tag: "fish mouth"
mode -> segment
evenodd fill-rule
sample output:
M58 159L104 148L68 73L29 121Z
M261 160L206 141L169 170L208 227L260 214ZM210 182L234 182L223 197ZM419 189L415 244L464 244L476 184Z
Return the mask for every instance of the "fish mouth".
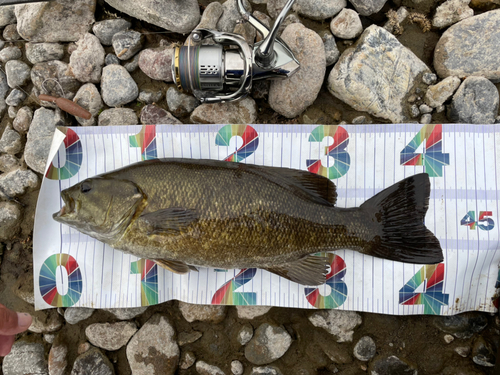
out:
M56 220L64 218L73 213L75 213L75 207L76 207L74 199L69 196L66 192L62 192L61 196L63 200L64 204L60 211L57 212L53 214L53 218Z

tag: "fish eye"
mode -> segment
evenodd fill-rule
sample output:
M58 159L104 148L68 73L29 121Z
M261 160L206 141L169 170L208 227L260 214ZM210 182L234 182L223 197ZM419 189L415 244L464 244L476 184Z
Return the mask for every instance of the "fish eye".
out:
M91 184L88 182L83 182L81 185L81 191L82 193L86 193L90 191L92 188Z

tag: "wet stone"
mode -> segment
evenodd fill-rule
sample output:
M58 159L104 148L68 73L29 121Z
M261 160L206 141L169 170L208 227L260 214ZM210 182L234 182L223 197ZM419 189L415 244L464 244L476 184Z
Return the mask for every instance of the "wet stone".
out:
M30 78L30 67L25 63L19 60L11 60L6 62L5 67L5 71L7 78L7 82L10 88L15 88L18 86L22 86L28 82Z
M25 194L25 192L29 190L34 189L38 186L38 177L33 171L29 170L23 170L19 168L11 171L7 173L0 175L0 199L10 199Z
M144 107L141 111L140 118L141 124L182 124L182 122L175 118L171 113L164 109L153 104L149 104Z
M170 87L167 92L166 97L167 103L170 110L175 116L183 116L193 112L200 103L195 97L179 92L176 88Z
M319 327L325 329L329 333L336 337L337 342L350 342L353 338L354 329L362 323L361 316L355 312L338 310L324 310L313 313L309 318L309 320L315 327Z
M98 125L101 126L124 125L135 125L140 124L136 113L133 109L127 108L112 108L102 111L98 118ZM123 320L127 320L132 318L123 318ZM122 315L127 313L116 313ZM123 310L121 309L115 309L118 310Z
M231 363L231 371L233 375L242 375L244 371L244 367L242 363L241 362L237 360L233 360Z
M376 345L373 339L368 336L364 336L358 341L354 347L353 353L356 358L361 361L368 361L374 357L376 353Z
M144 42L144 38L143 34L133 30L124 30L126 31L121 31L113 35L112 39L112 43L114 51L117 57L121 60L127 60L134 56L138 52L140 51Z
M129 320L134 318L142 314L147 310L147 306L143 307L131 308L120 308L102 309L114 315L116 319L123 320ZM106 110L116 113L123 109L112 109ZM125 125L135 125L138 123L136 122L133 124L122 124ZM134 112L136 120L138 119ZM128 110L130 109L125 109Z
M191 332L183 332L179 333L177 341L179 346L181 346L195 342L201 338L203 334L201 332L197 331L193 331Z
M18 89L13 89L10 94L9 94L5 100L5 103L10 106L18 106L26 99L27 95L22 91Z
M101 92L102 98L105 104L111 107L117 107L132 102L138 97L139 91L137 84L124 67L117 65L110 65L103 68L101 83Z
M450 76L438 83L429 87L423 100L430 106L434 108L438 107L446 102L453 94L460 85L461 81L458 77Z
M9 126L7 126L4 131L0 140L0 153L7 153L13 155L19 153L22 149L22 142L20 134Z
M121 64L120 61L116 55L112 53L108 53L105 57L105 66L112 65L114 64L119 65Z
M137 327L135 323L131 322L119 322L117 323L97 323L89 325L86 329L85 333L91 344L103 349L110 351L115 351L126 345L130 339L137 331Z
M162 98L163 94L161 90L156 91L148 90L144 90L139 93L138 101L148 104L151 104L155 102L159 102ZM171 108L170 105L169 108Z
M64 314L64 318L68 324L76 324L91 317L95 310L95 309L90 308L76 307L70 307L65 310Z
M194 304L190 304L179 301L179 308L185 320L189 322L200 321L214 323L214 324L219 323L225 318L226 314L226 306L199 305Z
M201 375L225 375L225 373L218 367L213 365L209 365L209 364L203 361L197 361L196 364L196 371Z
M139 58L139 67L149 78L156 80L162 80L168 82L172 82L173 80L171 69L171 64L173 57L173 48L170 46L165 46L152 49L146 49L141 52Z
M361 22L358 13L351 9L344 8L330 23L330 29L333 35L339 38L344 39L352 39L360 35L363 30Z
M74 75L79 81L84 82L99 83L101 79L102 69L104 65L105 52L97 37L87 32L77 43L77 49L71 54L69 68Z
M97 36L102 44L108 46L112 45L112 39L115 34L119 32L124 31L130 28L131 24L129 21L119 18L115 19L110 19L101 21L94 24L93 29L93 33Z
M0 240L4 241L9 240L15 236L19 231L19 224L22 218L22 214L20 208L16 203L10 202L4 202L0 201Z
M238 331L237 337L237 341L243 346L247 344L252 338L254 333L252 325L247 323Z
M371 368L371 374L386 375L400 374L411 375L417 375L418 371L407 363L395 356L389 356L391 357L383 358L379 359L372 363Z
M334 16L340 12L347 4L345 0L322 1L312 0L298 0L294 3L293 10L306 17L315 20L322 21L326 19Z
M250 373L250 375L283 375L283 374L279 368L275 366L264 366L260 367L253 367Z
M271 325L268 323L264 323L257 328L253 337L245 348L245 358L254 364L259 365L268 364L282 357L286 353L292 342L292 338L286 330L279 326Z
M184 369L184 370L189 368L195 363L196 359L193 353L189 351L187 352L183 352L181 355L179 363L179 368Z
M7 41L16 41L22 39L17 30L17 25L13 24L6 26L3 31L3 38Z
M7 61L20 59L22 57L22 53L20 48L13 46L11 47L6 47L0 50L0 60L2 63L6 63Z
M494 367L496 359L495 353L491 345L482 337L478 337L476 340L472 349L472 356L473 362L481 366L486 367Z
M232 32L236 26L237 22L241 19L241 14L238 9L237 0L227 0L222 4L223 8L223 12L220 18L217 23L217 30L227 32ZM243 0L243 4L246 10L251 13L252 9L250 4L247 0Z
M4 155L0 155L0 172L7 173L13 170L18 169L21 165L21 161L14 156L9 154L2 154Z
M74 97L73 101L91 113L92 117L89 120L76 116L75 117L79 124L83 126L91 126L96 124L96 117L103 107L104 105L100 94L96 86L91 83L87 83L80 88Z
M44 354L45 350L43 344L39 343L30 343L22 341L15 342L9 355L4 357L2 365L3 374L6 375L28 374L45 375L49 375L48 366Z
M91 348L91 349L76 358L70 375L82 375L86 374L99 375L114 375L114 371L113 366L107 357L99 350L95 348Z
M57 43L26 43L25 47L26 49L26 58L33 64L54 60L59 60L63 58L64 54L64 45Z
M438 28L443 28L447 27L464 19L474 16L474 11L469 6L470 0L448 0L443 3L437 7L436 12L432 20L432 26Z

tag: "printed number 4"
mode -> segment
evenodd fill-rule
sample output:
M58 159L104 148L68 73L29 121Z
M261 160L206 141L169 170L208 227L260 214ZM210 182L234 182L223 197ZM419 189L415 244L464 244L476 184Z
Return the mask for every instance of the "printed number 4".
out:
M476 230L476 225L482 230L488 231L493 229L495 224L492 218L491 220L492 211L479 211L479 217L477 221L475 219L475 211L469 211L462 219L460 223L463 226L468 226L472 230Z

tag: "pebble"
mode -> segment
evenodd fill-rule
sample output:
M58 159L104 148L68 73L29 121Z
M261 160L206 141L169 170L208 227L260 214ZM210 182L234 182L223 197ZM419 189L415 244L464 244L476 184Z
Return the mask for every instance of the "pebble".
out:
M139 65L139 56L137 53L131 60L127 62L123 65L128 72L131 73L137 69Z
M448 114L449 119L457 123L482 124L493 124L497 115L499 106L499 94L494 84L489 80L483 77L472 76L466 78L462 83L454 95L452 101Z
M33 66L31 70L31 80L39 92L57 97L62 97L64 92L66 98L72 99L82 84L70 73L68 64L57 60L39 63L38 63Z
M184 319L190 323L196 321L209 322L215 324L219 323L223 321L226 315L226 306L216 305L201 305L191 304L179 301L179 309Z
M31 326L27 329L31 332L38 333L51 333L59 331L63 327L64 322L61 316L54 310L47 310L45 311L41 311L34 315L33 316L33 320Z
M257 329L253 337L245 347L245 358L253 364L260 365L268 364L282 357L289 348L292 342L292 339L289 333L282 327L263 322Z
M48 61L55 60L59 60L63 58L64 54L64 45L57 43L26 43L25 47L26 49L26 57L31 64L35 64Z
M140 120L142 124L182 124L182 122L175 118L171 113L164 109L153 104L149 104L142 108L140 116Z
M155 314L150 318L132 338L125 349L131 370L134 375L173 375L176 371L180 353L179 348L174 338L175 333L174 329L166 317L159 314Z
M386 358L381 358L372 363L372 367L371 374L384 375L400 374L411 375L417 375L418 371L410 365L404 361L395 356L390 356Z
M11 105L8 108L8 115L10 119L15 118L16 114L17 116L17 110L18 112L17 108ZM4 100L5 106L6 104Z
M104 65L105 52L98 38L92 34L87 33L77 43L77 49L71 54L69 66L70 70L79 81L84 82L99 83L101 79L102 69Z
M242 363L241 362L237 360L233 360L231 363L231 371L233 375L242 375L244 371L244 367Z
M0 50L0 60L2 63L6 63L7 61L20 59L22 57L22 53L20 48L14 46L10 47L6 47Z
M333 310L324 310L315 312L309 317L309 321L316 327L319 327L324 329L331 334L335 336L337 342L349 342L353 340L353 330L362 323L361 316L355 312L351 311Z
M100 375L114 375L114 371L113 366L107 357L99 350L95 348L92 348L87 351L76 358L70 375L81 375L85 374Z
M351 354L344 345L339 344L333 341L323 341L323 340L318 343L325 354L333 363L342 365L343 364L348 364L354 362Z
M330 66L337 62L340 56L340 51L339 51L334 37L330 31L324 30L320 35L323 41L325 49L325 56L326 66Z
M203 361L197 361L196 364L196 371L201 375L225 375L225 373L218 367L213 365L209 365L209 364Z
M101 82L101 92L102 98L105 104L111 107L117 107L132 102L138 97L139 91L137 84L124 67L117 65L110 65L103 68L103 72Z
M179 346L182 346L195 342L200 339L203 335L203 333L198 331L192 331L190 332L183 332L179 333L177 341Z
M57 335L56 333L46 333L42 335L44 336L43 337L46 342L50 344L53 344L55 339Z
M30 76L30 67L25 63L19 60L10 60L5 63L5 71L9 87L14 88L19 87L17 86L22 86L29 82Z
M376 352L376 345L373 339L368 336L364 336L358 341L354 347L353 354L358 360L366 362L370 360L375 356Z
M217 28L217 23L222 15L224 11L223 5L217 2L213 2L208 4L203 13L201 17L200 23L195 28L204 28L213 30Z
M147 90L140 91L139 96L137 100L144 103L148 104L152 104L153 103L158 102L162 99L163 95L162 91L160 90L155 91L146 89ZM169 90L172 89L176 90L173 88L169 88ZM171 109L170 105L169 104L169 109ZM167 99L167 104L168 102L168 97Z
M0 172L8 173L9 172L13 170L18 169L21 165L21 161L14 156L9 154L2 154L4 155L0 155Z
M363 29L359 16L357 12L351 9L344 8L330 23L330 29L333 35L339 38L344 39L353 39L358 36L362 33Z
M4 357L2 365L3 374L6 375L30 374L43 375L48 375L48 365L44 355L45 351L43 344L39 343L30 343L23 341L16 341L12 347L10 354Z
M346 0L321 1L313 0L299 0L294 3L293 10L306 17L315 20L323 21L324 20L332 17L339 13L341 10L347 6Z
M119 18L114 19L110 19L96 22L92 28L93 32L103 45L108 46L112 45L112 39L115 34L122 31L128 30L132 25L129 21Z
M15 5L5 5L1 7L0 8L0 27L4 27L10 24L13 24L17 22L14 10L15 10Z
M119 65L121 64L120 61L116 55L112 53L108 53L105 57L105 66L111 65L114 64Z
M14 107L18 106L25 100L27 96L25 92L18 89L13 89L10 94L9 94L5 100L5 103L10 106L14 106Z
M50 375L64 375L67 367L67 361L68 347L62 343L58 343L51 346L48 359L48 370Z
M434 326L446 333L451 334L460 339L466 339L472 337L474 333L478 333L485 329L488 323L486 316L481 313L467 312L462 314L450 316L444 316L436 317L433 321Z
M73 101L91 113L92 117L89 120L76 116L75 117L78 123L83 126L92 126L96 124L96 117L104 106L101 96L96 86L91 83L87 83L80 88L73 99Z
M171 31L183 34L188 33L193 30L200 20L200 12L199 5L197 0L190 0L159 2L156 0L141 0L140 4L135 0L105 0L109 5L118 10L133 17Z
M371 123L371 119L366 117L367 116L360 115L362 116L358 116L352 119L351 123L354 124L367 124Z
M0 202L0 241L6 241L11 239L16 236L20 229L19 225L22 218L22 214L20 208L16 203L10 202Z
M326 70L325 50L321 37L315 32L307 28L301 24L292 24L286 28L281 37L288 45L295 55L300 64L300 69L290 78L283 80L276 80L271 82L269 94L269 105L278 113L288 118L293 118L299 115L307 109L316 99L323 83ZM310 56L316 56L312 60Z
M354 7L359 14L363 16L369 16L378 12L382 9L385 4L387 0L350 0L350 2Z
M273 366L266 366L264 367L253 367L250 373L250 375L282 375L282 374L281 370L277 367Z
M470 353L471 352L471 348L466 346L461 346L463 347L457 347L454 349L456 353L462 357L466 358Z
M262 316L266 314L271 310L272 306L236 306L236 310L237 312L238 318L243 319L251 320L257 317Z
M189 351L185 352L182 352L179 363L179 368L182 369L187 369L189 368L195 363L196 359L193 353Z
M193 112L201 103L193 96L182 93L177 89L171 86L167 91L166 98L169 109L175 116L184 116L188 114Z
M173 56L173 48L170 46L165 46L152 49L146 49L141 52L139 58L139 68L150 78L156 80L162 80L168 82L173 82L171 67Z
M101 310L106 311L114 315L115 318L119 320L130 320L142 314L147 310L147 306L142 307L130 308L117 308L103 309ZM116 113L121 112L118 110L128 110L130 109L121 108L119 109L110 109L103 112L110 111ZM123 125L136 125L137 123L131 124L127 123ZM117 117L121 117L118 114ZM137 116L134 117L137 119ZM135 111L134 114L135 116Z
M66 322L73 325L78 323L91 317L95 310L95 309L90 308L74 307L70 307L65 310L64 314L64 318Z
M447 335L443 335L445 336L443 337L445 342L448 344L450 344L453 340L454 342L454 337L452 335L448 334Z
M23 146L20 134L9 126L7 126L4 131L0 140L0 153L7 153L13 155L17 154L21 151Z
M253 329L252 325L247 323L238 331L237 337L237 341L243 346L245 345L252 339L253 335Z
M76 41L89 31L91 26L95 21L94 16L96 0L80 0L78 1L59 1L36 4L20 5L16 6L15 11L17 22L17 29L22 38L31 42L67 42Z
M14 292L17 296L29 304L34 305L35 301L34 296L34 283L33 272L25 272L19 276L16 281Z
M127 108L112 108L103 111L98 117L98 126L126 125L135 125L140 124L136 113L133 109ZM128 320L128 318L122 320Z
M472 349L472 356L473 362L481 366L486 367L494 367L496 358L495 357L495 353L492 347L489 343L485 341L483 337L478 337L476 340Z
M456 23L464 19L474 16L474 12L472 8L468 7L471 0L447 0L436 8L435 14L432 20L432 26L438 28L444 28Z
M0 175L0 199L10 199L24 194L29 190L35 189L38 185L39 180L37 175L32 171L28 169L24 170L20 168L11 171L7 173Z
M77 352L78 354L82 354L88 351L91 347L90 343L86 342L85 342L78 344Z
M423 114L427 114L432 113L433 110L434 109L429 106L425 104L421 104L419 107L419 111Z
M119 349L127 344L132 336L137 332L137 327L135 323L131 322L127 322L110 323L97 323L89 325L85 330L86 335L91 344L100 348L110 351L114 351Z
M422 80L425 84L430 85L435 84L437 81L437 75L433 73L424 73L422 77Z
M410 114L411 118L415 118L419 116L420 115L420 111L418 106L415 104L413 104L410 108Z
M466 19L448 28L443 34L435 47L434 56L434 66L438 75L442 78L450 76L457 76L460 78L465 78L471 76L481 76L496 81L500 81L500 69L498 62L500 59L500 50L498 47L500 44L500 8L472 17ZM481 43L477 42L479 35L481 39Z
M424 100L428 105L434 108L438 107L446 102L450 98L460 85L461 81L458 77L453 76L449 76L444 79L440 82L436 84L429 87L425 95Z
M138 52L140 51L144 42L144 35L136 31L132 30L126 30L115 33L112 38L112 43L114 51L117 57L121 60L127 60L134 56Z
M247 123L248 124L255 123L257 116L257 106L255 100L249 97L243 99L238 101L226 103L204 104L197 107L192 113L190 117L191 122L204 124L208 123L217 124L222 123L243 124Z
M238 9L237 0L227 0L222 4L223 8L223 12L216 25L217 30L225 32L232 32L235 28L237 23L241 18L241 14ZM243 4L246 10L251 13L252 9L250 4L247 0L243 0Z
M373 25L365 30L353 47L346 50L335 65L330 74L328 81L328 90L336 97L359 111L365 111L375 116L384 118L395 123L406 121L404 100L408 93L413 91L413 87L417 84L417 78L421 74L429 71L428 67L409 50L400 43L391 33L380 27Z
M432 115L430 114L423 114L420 120L420 123L423 124L430 124L432 120Z
M21 37L18 32L17 30L17 26L16 24L12 24L6 26L3 31L3 38L7 41L16 41L21 39Z

